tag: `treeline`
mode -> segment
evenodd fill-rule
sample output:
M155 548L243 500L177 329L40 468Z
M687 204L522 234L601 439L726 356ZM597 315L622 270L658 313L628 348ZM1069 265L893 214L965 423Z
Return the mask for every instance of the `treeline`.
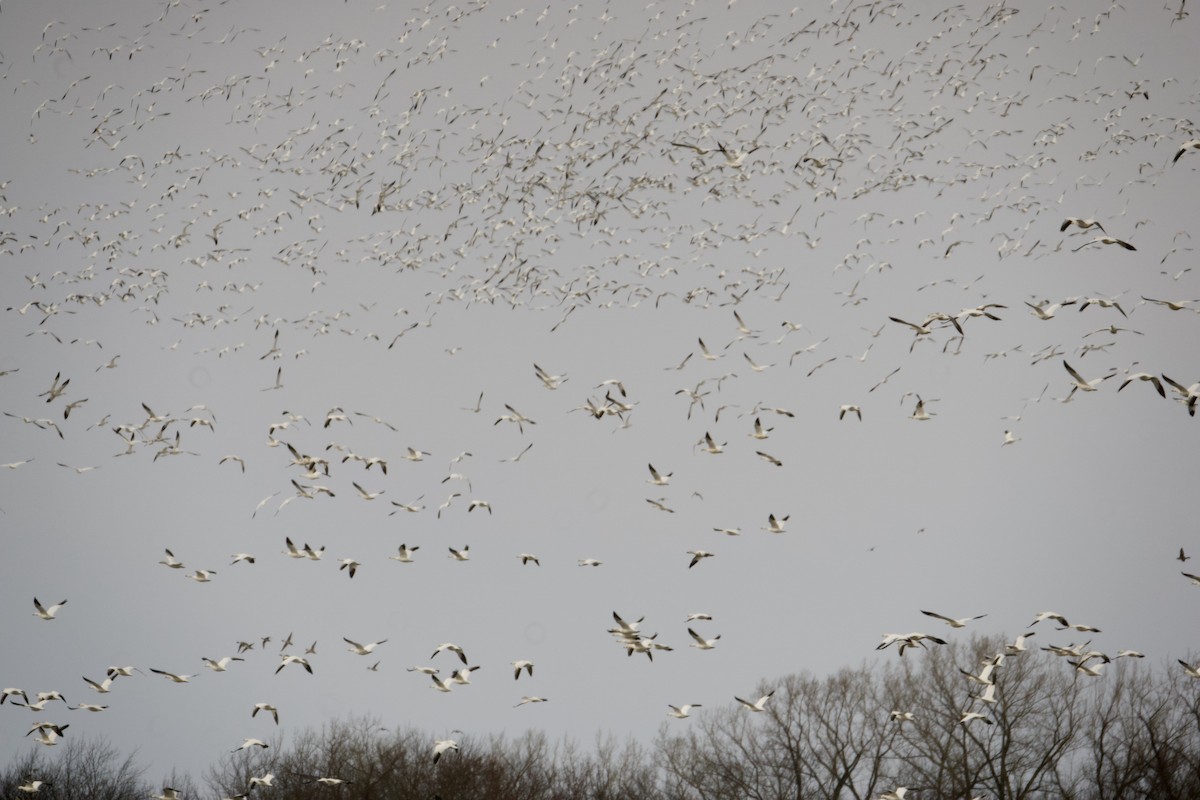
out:
M774 692L758 714L738 704L694 710L688 720L666 720L650 746L601 736L586 747L533 732L514 738L452 734L456 747L444 747L435 763L435 736L412 729L388 730L371 718L343 719L293 737L292 744L226 756L209 768L199 789L188 776L168 779L183 800L249 796L293 800L332 798L387 800L567 800L721 800L872 799L906 786L909 798L1016 800L1200 799L1200 682L1180 670L1125 657L1097 669L1103 657L1059 657L1036 651L1005 654L1005 643L991 638L909 650L902 658L841 671L825 679L799 674L760 687L762 694ZM0 796L108 800L157 796L163 787L146 782L145 770L104 742L67 740L57 747L32 749L11 761L0 776ZM35 780L44 781L36 794L21 794Z

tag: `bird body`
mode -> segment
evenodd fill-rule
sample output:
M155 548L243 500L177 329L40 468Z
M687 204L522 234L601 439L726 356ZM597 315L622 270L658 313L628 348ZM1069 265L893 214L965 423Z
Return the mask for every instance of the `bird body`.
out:
M952 628L961 628L971 621L985 617L985 614L965 618L957 619L945 616L934 612L922 610L922 614L944 621Z
M33 600L35 607L34 615L43 620L52 620L56 618L56 615L60 608L64 606L67 602L65 599L56 604L52 605L48 607L44 607L35 597Z
M305 657L288 654L283 656L281 662L275 671L277 675L282 669L290 664L297 664L301 666L311 675L313 672L311 665Z
M191 677L196 677L193 675L177 674L153 668L149 668L151 672L163 676L172 682L179 683L185 683L189 681Z
M1084 230L1095 227L1103 232L1104 228L1099 222L1093 219L1086 219L1069 217L1061 223L1060 232L1065 232L1069 226L1074 226Z
M1130 375L1119 386L1118 391L1122 390L1128 385L1135 380L1146 382L1150 382L1161 396L1165 398L1166 396L1162 383L1157 376L1143 372L1138 372Z
M460 748L457 742L451 739L435 740L433 752L433 763L437 763L444 754L449 751L459 752Z
M758 700L751 702L736 696L734 699L739 703L751 711L756 713L765 711L765 707L766 703L774 693L775 689L758 698Z
M262 740L255 738L246 738L241 745L240 745L231 752L237 752L256 747L261 749L265 749L269 747L269 744Z
M1097 391L1099 384L1105 380L1114 376L1116 372L1088 381L1086 380L1064 360L1063 363L1064 367L1076 384L1072 389L1072 393L1077 390L1081 391L1090 392Z
M405 544L401 544L396 555L389 556L390 559L398 561L402 563L413 563L413 553L420 548L417 545L410 548Z
M647 479L647 483L659 486L667 485L673 473L660 474L651 464L647 464L652 478Z
M345 642L350 645L349 651L359 655L368 655L372 653L376 647L388 641L385 639L365 644L360 644L347 638L343 637Z
M680 706L676 706L668 704L668 716L679 719L687 718L691 709L702 707L701 704L687 704Z
M777 517L772 512L768 517L768 526L765 530L776 534L785 532L784 524L790 518L790 514L779 517Z
M251 716L253 718L261 711L271 714L276 725L279 725L279 713L277 707L269 703L263 702L255 703Z

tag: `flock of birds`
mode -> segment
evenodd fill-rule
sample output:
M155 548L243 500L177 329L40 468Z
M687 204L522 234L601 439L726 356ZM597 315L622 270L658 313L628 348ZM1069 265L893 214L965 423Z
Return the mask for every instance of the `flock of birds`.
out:
M70 660L104 702L67 704L67 690L2 689L0 704L39 714L25 736L53 747L71 726L41 719L59 706L104 716L137 673L184 685L207 673L322 680L324 645L296 646L293 631L329 627L372 674L399 648L429 649L372 600L397 581L422 624L504 639L520 687L571 669L539 646L546 616L617 605L590 599L600 589L650 603L661 574L711 575L722 561L735 566L697 595L739 614L733 593L757 586L779 599L793 591L776 576L800 517L807 468L844 475L839 448L811 442L883 429L853 451L919 461L900 425L935 432L948 416L970 417L972 391L1008 410L985 444L1011 454L1050 407L1111 390L1148 417L1186 445L1200 395L1194 376L1198 299L1189 230L1163 227L1200 169L1198 129L1175 106L1198 101L1196 78L1169 58L1186 58L1190 20L1181 3L1140 21L1168 40L1158 53L1116 52L1132 11L1121 7L951 7L932 13L881 0L793 8L557 6L483 2L408 10L360 7L330 28L178 0L166 0L146 16L99 22L69 6L0 11L0 76L28 164L10 163L0 178L0 252L7 350L2 358L4 514L72 565L71 604L32 602L48 637L78 610L93 626L110 593L144 583L207 634L225 613L246 626L258 618L256 572L293 567L272 591L325 612L290 612L287 636L237 634L229 656L192 652L178 661L97 669L82 649ZM105 525L161 503L184 505L153 538L103 533L138 563L96 567L61 522L79 512ZM467 694L480 663L446 640L406 673L439 694ZM1032 627L965 676L973 694L959 722L990 724L998 669L1027 649ZM750 644L710 613L689 610L674 632L707 659ZM610 637L639 662L677 649L638 616L611 611ZM1087 642L1043 646L1085 678L1137 650L1106 653ZM289 719L287 703L260 698L228 709L241 725ZM632 516L690 544L613 546L659 533L604 533ZM916 631L886 634L877 649L918 652L947 640ZM0 657L0 672L35 676L36 648ZM173 574L232 593L198 601L161 577ZM741 617L768 625L790 612L768 602ZM746 698L722 691L751 713L767 711L773 690ZM546 704L550 697L511 691L505 709ZM1054 612L1040 612L1063 631L1100 633ZM920 612L958 630L982 618ZM460 747L452 737L430 743L435 764ZM128 624L143 628L161 612L147 601ZM706 704L657 704L680 721ZM227 752L269 747L260 729ZM798 665L784 657L757 668L778 674ZM270 773L252 777L245 793L272 786ZM7 608L30 577L0 593ZM1200 664L1177 658L1187 676L1200 680ZM679 667L704 686L716 673ZM237 548L218 564L214 540ZM311 776L333 786L352 776ZM1138 287L1101 293L1101 282Z

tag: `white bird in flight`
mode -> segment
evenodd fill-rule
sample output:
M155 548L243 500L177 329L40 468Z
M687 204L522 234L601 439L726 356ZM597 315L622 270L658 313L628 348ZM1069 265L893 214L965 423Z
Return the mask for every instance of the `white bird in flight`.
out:
M35 596L33 600L35 608L34 615L44 620L54 620L58 611L62 607L67 603L66 599L48 607L44 607Z
M245 661L240 657L225 656L219 660L215 660L204 657L202 660L208 668L215 672L222 672L227 671L229 664L234 661Z
M739 697L735 696L735 700L753 712L764 712L766 703L774 693L774 689L758 699L753 703Z
M408 547L406 544L401 544L396 555L389 556L390 559L398 561L402 563L413 563L413 554L416 550L420 549L419 546Z
M961 628L971 621L988 616L985 614L965 618L957 619L949 617L931 611L921 610L922 614L944 621L952 628Z
M433 763L436 764L445 753L449 751L459 752L460 748L457 742L452 739L445 739L443 740L435 740L433 751Z
M648 464L649 471L652 477L645 482L660 486L666 486L674 473L661 474L654 468L652 464Z
M769 532L778 534L786 531L784 525L790 517L790 515L786 515L777 518L773 513L768 516L768 527L763 529Z
M194 675L177 674L166 671L153 668L149 668L150 672L161 675L173 682L178 683L187 683Z
M358 655L368 655L372 653L376 647L388 641L385 639L365 644L361 644L353 641L343 636L344 641L352 647L348 649Z
M668 704L669 711L667 712L668 716L679 719L683 719L688 717L691 709L702 707L701 704L687 704L679 706Z

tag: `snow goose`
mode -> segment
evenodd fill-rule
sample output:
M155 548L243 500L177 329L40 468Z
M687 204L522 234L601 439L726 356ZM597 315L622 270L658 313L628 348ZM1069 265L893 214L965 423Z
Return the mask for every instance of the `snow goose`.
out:
M435 657L439 653L445 651L453 652L457 655L464 665L468 664L468 660L465 654L464 649L456 644L447 642L438 645L429 658Z
M442 740L435 740L433 751L433 763L437 763L444 754L449 751L460 752L459 744L454 739L444 739Z
M645 482L660 486L666 486L674 473L661 474L654 468L652 464L648 464L649 471L652 477Z
M774 689L759 698L758 700L751 702L736 696L734 699L739 703L748 709L753 712L764 712L766 703L774 693Z
M365 500L374 500L387 491L385 490L381 490L373 493L369 492L355 482L352 482L352 486L356 489L360 496Z
M1129 375L1121 384L1118 389L1118 392L1122 390L1128 385L1135 380L1146 382L1151 382L1161 397L1166 397L1162 383L1157 376L1143 372L1138 372Z
M48 607L43 607L35 596L33 602L35 606L35 610L34 615L44 620L51 620L56 618L55 616L59 609L67 603L66 599Z
M392 505L396 507L396 511L389 512L389 516L394 514L401 510L411 513L416 513L424 509L424 506L416 505L419 500L423 498L423 495L411 503L403 503L395 501L390 501Z
M1117 245L1129 251L1136 251L1136 247L1128 242L1117 238L1105 235L1094 238L1075 248L1071 252L1077 252L1077 251L1093 244L1110 245Z
M770 454L763 451L755 451L758 456L765 461L775 466L779 467L783 466L783 462L778 458Z
M1030 623L1029 627L1041 621L1052 619L1064 626L1069 624L1066 618L1062 615L1052 611L1044 611L1037 614L1034 621Z
M271 714L277 726L279 723L279 715L278 710L273 704L262 702L254 704L251 716L254 717L261 711L266 712Z
M24 784L18 785L16 790L28 793L35 793L39 792L42 786L52 786L53 784L49 782L41 780L30 780Z
M269 744L260 739L252 738L246 738L241 745L240 745L231 752L237 752L255 747L262 749L268 748Z
M466 685L470 685L470 676L472 672L479 669L479 666L469 666L453 671L449 679L457 684Z
M142 671L132 666L109 666L106 671L106 674L111 677L132 677L134 671L140 672Z
M21 697L27 705L28 701L28 697L25 691L21 689L9 687L0 690L0 706L10 697Z
M533 364L536 375L546 388L552 390L556 389L568 379L566 375L553 375L543 369L535 363Z
M860 422L862 421L862 412L860 406L851 404L844 404L839 406L839 420L842 420L849 413L855 414Z
M358 655L370 655L376 647L388 641L386 638L378 641L365 644L358 643L343 637L344 641L352 647L348 649Z
M1200 150L1200 139L1191 139L1181 144L1174 157L1172 163L1176 163L1185 153L1188 149L1195 149Z
M777 518L772 512L768 518L768 526L762 530L777 534L785 532L784 524L790 519L790 514Z
M1094 227L1098 228L1101 232L1106 232L1101 223L1093 219L1086 219L1069 217L1061 223L1060 232L1065 232L1068 227L1074 226L1084 230Z
M940 645L945 645L946 641L940 638L920 632L912 632L907 634L889 633L885 634L882 641L876 646L877 650L885 649L893 644L897 644L899 656L903 656L905 649L919 647L924 648L926 639Z
M957 619L949 617L930 611L922 610L921 613L927 616L935 618L943 621L953 628L961 628L971 621L988 616L984 614L965 618Z
M189 675L181 674L177 674L153 668L149 668L150 672L161 675L172 682L179 683L187 683L194 674Z
M1077 302L1074 300L1067 300L1062 302L1050 304L1048 300L1039 305L1035 305L1026 301L1025 304L1030 307L1039 319L1044 321L1052 319L1059 310L1068 305L1073 305Z
M1077 390L1088 392L1097 391L1099 384L1105 380L1114 376L1116 372L1088 381L1084 380L1080 374L1075 370L1064 360L1063 363L1064 367L1075 382L1075 386L1071 388L1071 395Z
M1164 374L1162 377L1180 396L1177 400L1187 406L1189 415L1194 416L1196 411L1197 402L1200 397L1200 382L1194 383L1189 387L1185 387L1179 383L1171 379ZM1179 560L1187 560L1181 557ZM1181 556L1183 552L1181 548Z
M108 676L100 684L86 677L81 678L98 693L110 693L112 684L115 680L115 676Z
M283 656L280 664L275 671L277 675L282 669L290 664L298 664L304 668L310 675L314 673L309 662L303 657L289 654Z
M396 555L389 556L390 559L398 561L402 563L413 563L413 553L420 548L418 546L408 547L407 545L402 543L399 547Z
M95 713L107 710L108 706L88 703L81 703L76 706L67 706L71 710L84 710Z
M1027 650L1026 639L1037 634L1034 632L1027 632L1016 637L1014 641L1005 645L1005 653L1009 655L1016 655Z
M687 704L679 706L668 704L669 711L667 712L668 716L679 719L683 719L688 717L691 709L702 707L702 704Z

